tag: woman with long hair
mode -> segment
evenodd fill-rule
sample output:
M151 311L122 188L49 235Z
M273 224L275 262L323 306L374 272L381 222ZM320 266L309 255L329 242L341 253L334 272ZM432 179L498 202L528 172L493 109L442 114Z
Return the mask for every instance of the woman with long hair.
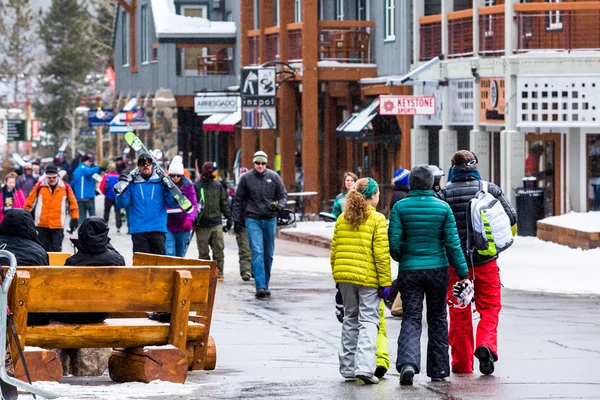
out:
M339 361L341 375L347 379L357 378L366 383L378 383L378 379L375 375L376 365L376 342L380 320L380 298L384 298L389 292L391 281L390 259L385 216L375 210L380 194L377 183L372 178L361 178L348 192L344 211L336 222L331 248L331 262L334 281L339 287L343 300L344 314Z
M345 172L343 180L342 192L337 195L335 201L333 205L332 213L337 219L341 215L344 209L345 199L349 191L354 185L358 179L357 175L351 172Z
M2 207L0 210L0 222L2 221L6 212L11 209L16 208L23 208L26 202L25 196L22 190L16 188L16 180L18 176L15 172L9 172L4 179L4 184L1 191L0 196L0 200Z

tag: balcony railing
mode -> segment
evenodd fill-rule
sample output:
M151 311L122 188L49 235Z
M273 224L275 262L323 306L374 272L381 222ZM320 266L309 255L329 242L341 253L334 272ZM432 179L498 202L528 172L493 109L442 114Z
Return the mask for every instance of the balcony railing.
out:
M448 13L448 58L468 57L473 55L473 18L472 9Z
M518 39L517 52L523 52L541 50L600 50L600 2L576 2L574 3L543 3L515 4L518 28Z
M495 6L485 7L478 9L479 17L479 54L483 56L499 56L504 55L505 50L504 23L505 19L504 14L504 5L497 5Z
M258 30L248 31L248 48L247 59L248 65L259 65L260 61L259 62L260 54L260 31Z
M344 63L370 64L375 62L374 55L374 47L375 25L374 21L319 21L319 36L318 41L319 61L334 61Z
M279 27L274 27L265 29L265 62L272 61L278 61L280 58L280 54L279 47L280 43L279 39L280 35L280 31Z
M288 33L288 62L301 62L302 58L302 33L303 23L293 23L287 25Z
M420 18L420 50L419 61L427 61L441 54L442 50L441 33L441 15L424 16Z

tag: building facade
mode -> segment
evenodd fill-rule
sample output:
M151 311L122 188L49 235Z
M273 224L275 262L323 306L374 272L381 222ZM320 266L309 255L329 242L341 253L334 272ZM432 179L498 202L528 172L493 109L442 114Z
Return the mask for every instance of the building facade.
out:
M600 65L600 1L561 1L473 0L469 2L447 0L429 1L415 3L413 53L415 66L440 54L446 57L439 65L422 73L419 78L443 81L441 86L418 88L416 92L435 96L439 105L436 115L415 118L413 132L412 164L424 163L437 164L446 169L450 166L450 156L458 149L469 149L478 156L482 177L499 185L515 200L512 188L522 187L523 177L536 177L538 188L545 188L544 201L546 215L559 215L572 210L584 212L592 209L600 177L600 114L596 100L600 77L597 72Z

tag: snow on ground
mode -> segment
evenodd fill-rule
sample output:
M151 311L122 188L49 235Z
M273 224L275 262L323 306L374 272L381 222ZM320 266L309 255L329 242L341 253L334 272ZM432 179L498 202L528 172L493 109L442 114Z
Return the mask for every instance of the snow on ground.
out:
M505 288L512 289L565 294L587 294L600 295L600 249L586 250L570 248L566 246L540 240L534 237L517 237L512 247L501 254L498 263L501 270L502 282ZM296 257L280 257L287 269L316 273L320 272L331 274L331 269L328 258ZM291 232L305 233L332 239L334 223L318 222L298 222L297 227L285 229ZM580 218L580 216L570 216L565 220Z
M593 212L581 213L571 212L560 216L549 217L542 220L544 223L585 232L600 232L600 212Z

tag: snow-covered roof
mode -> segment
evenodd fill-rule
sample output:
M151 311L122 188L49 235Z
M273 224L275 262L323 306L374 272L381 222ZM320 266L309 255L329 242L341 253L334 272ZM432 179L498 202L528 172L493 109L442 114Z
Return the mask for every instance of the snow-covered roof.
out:
M151 0L152 11L157 39L174 38L179 38L183 37L187 38L228 37L236 37L236 26L234 22L218 21L211 21L205 18L193 17L189 17L176 14L174 4L174 0Z

